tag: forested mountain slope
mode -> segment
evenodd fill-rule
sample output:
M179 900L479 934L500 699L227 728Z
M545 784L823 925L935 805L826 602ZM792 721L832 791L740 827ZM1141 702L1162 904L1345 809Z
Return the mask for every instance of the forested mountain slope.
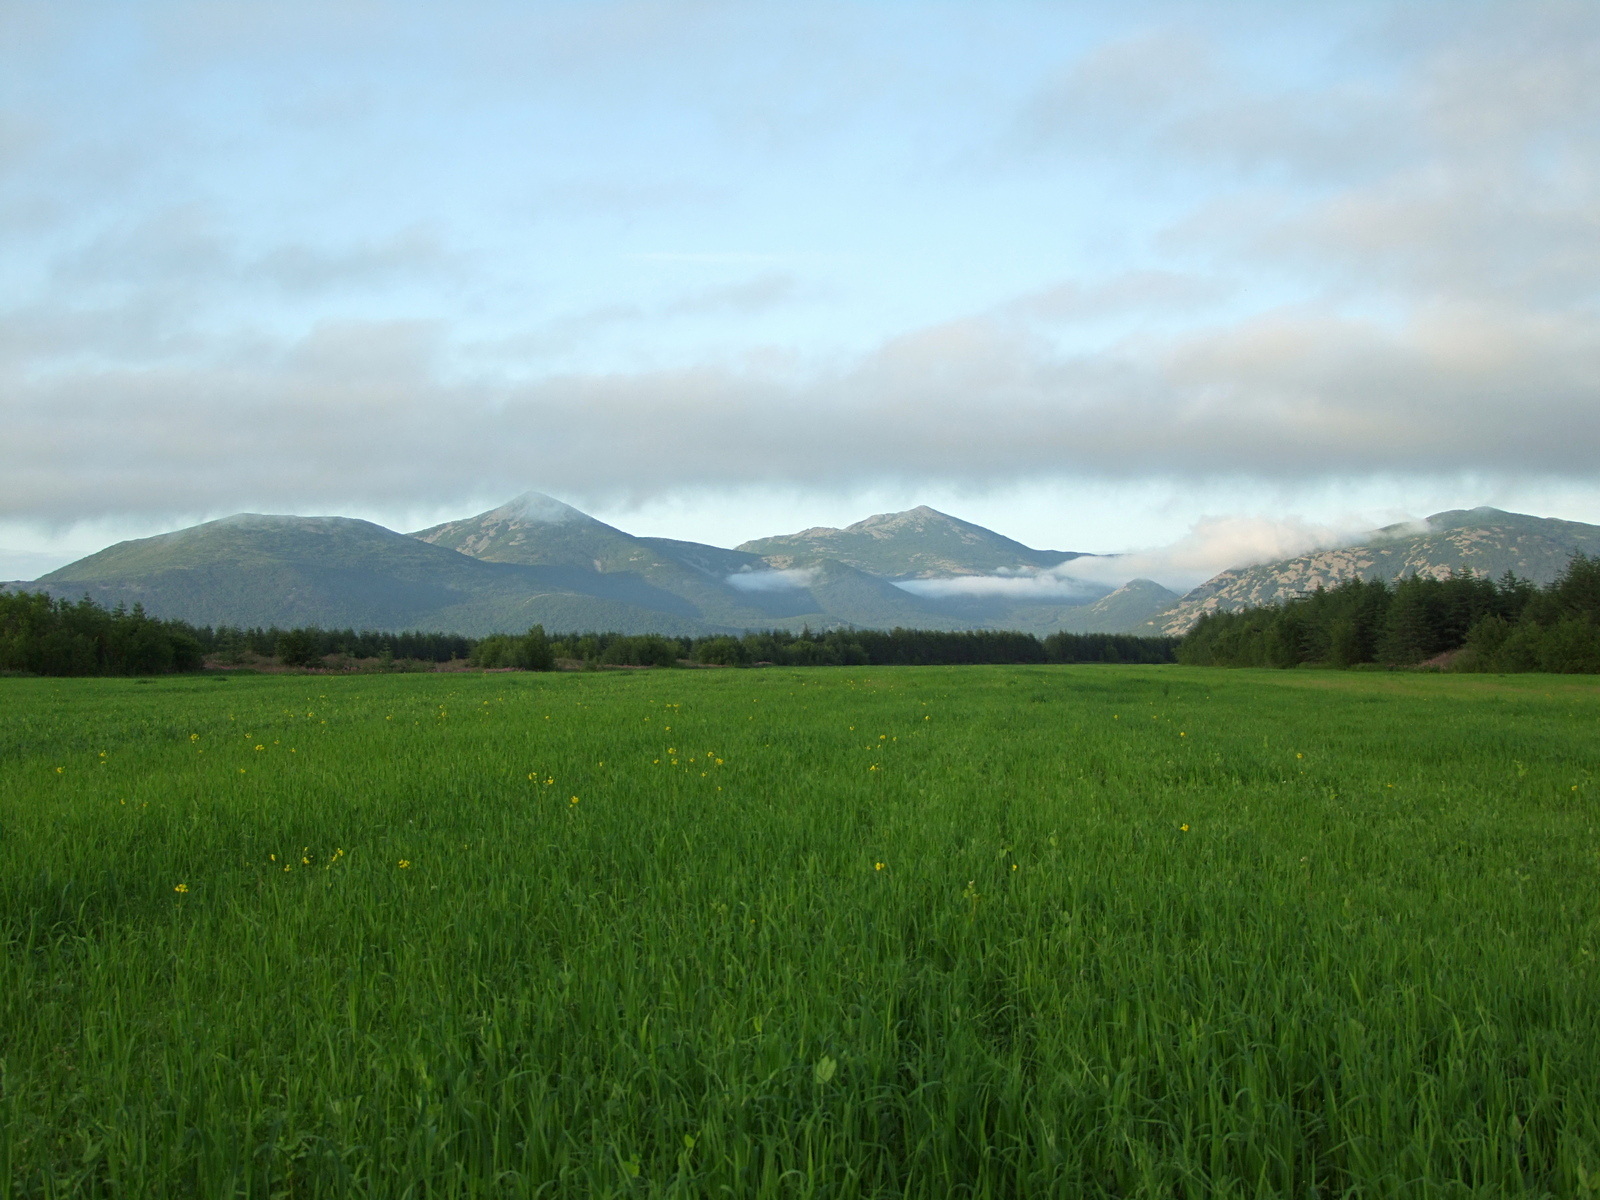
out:
M802 566L828 557L886 579L897 580L983 574L1050 567L1083 556L1075 552L1036 550L997 533L924 506L903 512L876 515L842 529L820 526L793 534L758 539L741 544L738 550L759 555L778 566Z
M305 517L241 514L167 534L117 544L40 578L36 589L67 597L86 595L107 606L141 604L153 615L203 624L445 629L475 635L564 615L575 620L585 612L622 626L698 633L704 624L691 604L669 592L632 579L611 579L571 566L531 566L485 562L363 521L338 517Z
M1458 569L1495 579L1508 571L1538 584L1549 584L1561 574L1575 553L1600 554L1600 526L1482 508L1441 512L1418 524L1396 525L1377 530L1352 546L1314 551L1284 560L1225 571L1183 596L1179 602L1147 624L1146 632L1181 636L1205 613L1237 611L1272 604L1354 579L1393 581L1412 574L1441 578Z

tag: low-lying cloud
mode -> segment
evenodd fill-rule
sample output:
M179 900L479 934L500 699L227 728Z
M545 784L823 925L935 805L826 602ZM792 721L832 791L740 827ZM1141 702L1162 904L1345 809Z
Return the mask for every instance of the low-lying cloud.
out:
M737 590L752 593L766 593L799 590L809 587L815 578L815 570L807 568L759 570L733 573L727 576L727 583Z
M1115 554L1081 556L1048 569L898 582L897 586L919 595L938 598L1002 598L1022 603L1088 603L1135 579L1150 579L1176 591L1185 591L1225 570L1291 557L1317 549L1350 544L1368 531L1364 528L1315 524L1298 519L1230 516L1202 518L1181 538L1171 544Z
M1021 603L1085 603L1107 593L1107 587L1065 574L1063 568L1042 571L897 581L896 586L915 595L938 599L987 598L1005 599Z
M1117 586L1135 578L1148 578L1175 590L1186 590L1225 570L1296 556L1313 550L1351 544L1368 531L1355 525L1322 525L1295 518L1230 516L1203 518L1192 525L1188 534L1169 545L1075 560L1068 565L1079 577Z

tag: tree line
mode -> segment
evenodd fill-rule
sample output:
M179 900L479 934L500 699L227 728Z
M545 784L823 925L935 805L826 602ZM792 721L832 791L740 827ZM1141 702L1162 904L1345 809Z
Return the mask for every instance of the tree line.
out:
M416 631L397 632L345 629L257 627L209 626L191 630L207 654L226 664L244 664L252 658L276 659L288 666L322 665L328 657L407 663L443 663L469 656L477 640L456 634Z
M156 674L200 669L205 652L193 629L180 622L159 620L146 615L140 606L108 610L86 598L75 602L38 593L0 591L0 671L59 676Z
M1508 573L1496 581L1460 570L1441 578L1413 574L1394 582L1354 580L1297 597L1282 604L1203 616L1178 646L1177 661L1194 665L1282 667L1313 665L1342 668L1367 666L1410 667L1436 660L1454 670L1492 672L1600 673L1600 558L1575 554L1557 579L1542 587Z
M50 675L148 674L201 669L207 661L224 666L244 666L271 661L290 667L389 670L426 669L452 662L483 669L554 670L558 665L672 667L685 662L721 666L850 666L1061 663L1161 663L1174 661L1179 639L1111 634L1054 633L1045 637L1007 631L841 630L768 631L688 637L595 632L548 635L541 625L522 633L473 638L438 632L269 627L201 626L149 617L140 608L108 610L87 598L66 602L41 593L0 591L0 671Z
M478 641L459 635L421 631L395 632L345 629L203 626L148 616L139 605L109 609L86 597L76 601L55 598L46 593L0 590L0 671L52 676L99 675L143 675L200 670L208 659L225 666L272 660L288 666L326 667L330 659L365 660L399 670L467 659Z
M1052 634L1042 638L1026 633L1002 631L938 631L896 628L891 630L763 631L695 637L673 637L592 632L558 638L550 642L552 657L598 666L669 666L684 661L723 666L854 666L1065 663L1172 663L1178 639L1108 634Z

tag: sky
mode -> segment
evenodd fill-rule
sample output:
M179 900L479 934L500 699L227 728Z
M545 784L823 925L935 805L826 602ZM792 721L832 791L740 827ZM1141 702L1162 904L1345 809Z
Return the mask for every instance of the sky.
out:
M1454 0L1423 3L625 2L90 3L0 0L0 578L30 578L106 544L240 511L351 515L411 530L539 489L633 532L729 543L926 503L1046 549L1143 552L1184 579L1437 510L1482 504L1600 523L1600 4Z

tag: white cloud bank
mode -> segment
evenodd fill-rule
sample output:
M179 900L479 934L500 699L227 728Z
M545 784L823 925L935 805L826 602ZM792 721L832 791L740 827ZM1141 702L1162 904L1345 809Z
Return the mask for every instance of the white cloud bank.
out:
M1317 525L1299 519L1231 516L1201 518L1184 537L1168 545L1115 554L1079 557L1045 570L899 582L897 586L916 594L934 597L1002 598L1021 603L1084 603L1137 578L1151 579L1175 591L1183 592L1227 569L1295 556L1316 549L1349 544L1369 530L1350 525Z
M726 577L728 584L737 590L753 593L766 593L799 590L809 587L815 577L815 571L807 568L760 570L733 573Z
M1065 564L1060 568L1039 571L898 581L895 586L914 594L931 598L996 598L1022 603L1063 603L1074 604L1092 600L1106 593L1106 589L1066 573L1073 564Z
M633 374L552 378L517 386L443 379L431 331L399 323L344 324L240 361L220 352L213 364L0 371L0 516L72 521L111 512L184 513L228 507L405 503L464 490L521 492L535 467L540 487L579 497L610 493L651 496L684 484L851 486L880 478L988 483L1047 476L1321 478L1335 475L1493 473L1593 478L1600 447L1594 380L1600 377L1600 317L1539 318L1459 311L1434 313L1399 330L1311 312L1265 317L1228 329L1091 357L1068 357L989 320L975 319L899 338L849 369L796 381L721 365Z
M1119 586L1132 578L1149 578L1177 591L1184 591L1227 569L1296 556L1313 550L1351 544L1370 530L1352 525L1318 525L1295 518L1230 516L1206 517L1194 523L1187 535L1168 545L1101 557L1075 560L1061 569L1074 569L1077 576Z

